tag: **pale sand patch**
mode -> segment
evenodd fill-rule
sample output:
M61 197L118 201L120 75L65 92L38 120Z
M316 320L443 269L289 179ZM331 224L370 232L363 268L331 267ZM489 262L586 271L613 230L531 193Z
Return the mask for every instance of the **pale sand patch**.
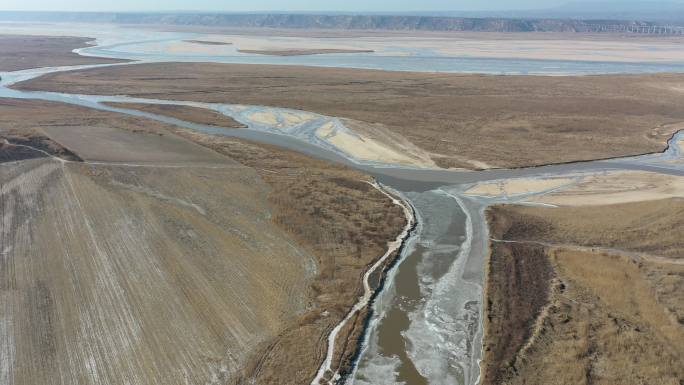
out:
M255 112L248 115L248 118L253 121L258 123L270 125L277 126L279 122L275 113L263 111L258 111L260 112Z
M194 38L191 40L195 41L210 42L226 44L233 44L233 41L229 36L217 34L209 34Z
M574 183L576 179L570 178L553 178L543 179L522 178L516 179L496 181L478 184L464 192L468 195L493 197L498 196L508 196L533 193L539 193L551 190Z
M250 108L249 106L241 105L231 105L231 109L238 112L242 112Z
M468 170L472 169L477 170L485 170L494 168L494 166L488 163L458 155L446 155L435 153L430 153L431 159L437 159L441 158L449 160L454 160L461 163L466 164L472 166L469 168L458 168L452 167L448 169L454 170L458 169L463 170Z
M239 50L256 51L281 51L304 50L320 50L324 49L345 50L353 51L363 49L364 43L357 44L356 39L328 39L293 37L276 37L228 35L217 35L211 34L202 36L192 39L203 41L221 43L229 43L232 45L205 45L184 41L180 41L168 43L163 43L165 51L180 54L186 53L211 55L221 51L235 53Z
M295 126L317 119L316 115L310 113L293 111L284 111L280 112L272 111L259 111L248 114L248 118L257 123L270 125L276 128L281 129Z
M232 43L232 42L227 36L219 35L206 35L197 38L193 38L192 40L218 43L220 44L199 44L195 42L182 40L168 43L157 43L156 46L160 49L167 52L178 54L202 54L206 55L232 53L236 52L236 48Z
M378 143L382 143L382 146L389 149L395 153L404 155L404 157L412 159L411 163L406 164L424 168L438 168L432 158L435 154L430 153L418 147L400 134L387 128L385 125L377 123L373 124L349 119L342 119L344 126L362 138L366 141L373 141Z
M449 42L423 42L424 47L452 56L470 56L494 58L511 58L598 61L632 62L645 61L678 61L684 59L683 41L667 40L660 41L656 40L634 41L617 37L613 41L605 40L599 40L595 41L574 39L542 40L519 40L475 39L453 40Z
M603 174L587 176L577 183L573 185L534 199L532 201L563 206L601 205L645 201L679 197L684 197L684 177L639 171L620 171Z
M226 38L232 41L241 50L267 51L300 50L304 49L307 50L332 49L349 50L364 49L366 43L359 39L331 39L319 38L297 37L277 37L228 35Z
M319 127L316 131L316 136L324 140L357 160L400 164L421 167L426 167L427 165L418 159L413 158L386 146L386 145L370 138L348 132L344 130L339 130L333 122L329 122Z
M284 123L289 126L292 125L296 125L316 119L315 115L309 113L303 112L289 111L291 112L281 112L280 115L282 118Z
M379 53L404 56L427 50L444 55L461 57L465 56L493 58L505 58L634 62L646 61L655 62L684 61L684 40L674 38L652 39L641 37L602 36L598 38L592 38L585 35L569 35L555 34L556 38L538 37L526 34L524 38L512 39L489 33L473 34L475 33L462 34L454 33L444 36L416 33L415 36L387 36L343 37L336 39L314 37L226 35L207 35L196 39L211 41L232 42L236 48L244 50L278 50L311 49L372 50ZM210 54L216 52L209 46L193 45L189 43L175 48L193 52Z

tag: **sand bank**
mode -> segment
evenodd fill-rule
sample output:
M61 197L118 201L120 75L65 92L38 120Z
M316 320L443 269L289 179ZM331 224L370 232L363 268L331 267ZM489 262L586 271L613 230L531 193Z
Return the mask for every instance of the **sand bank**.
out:
M466 195L490 197L508 196L534 193L539 193L559 188L573 183L575 179L569 178L550 178L546 179L525 178L521 179L515 179L481 183L465 191Z
M343 129L331 121L317 128L316 136L337 148L357 160L377 162L389 164L396 164L420 167L434 167L434 163L429 158L423 159L413 156L409 153L404 153L398 148L394 148L390 145L352 131Z
M684 197L684 178L676 176L640 171L620 171L584 177L576 184L534 199L533 201L564 206L601 205L645 201L677 197Z
M331 54L358 53L372 53L376 51L372 50L350 49L326 48L320 49L298 48L293 49L279 50L274 49L268 50L260 50L240 49L237 51L241 53L277 56L299 56L308 55Z
M346 36L344 31L338 32L338 38L332 39L313 35L305 36L283 36L292 32L286 31L278 36L260 36L259 31L241 33L209 34L202 36L197 40L217 42L232 42L243 51L278 51L307 50L374 51L384 55L403 56L423 52L458 57L509 58L523 59L634 62L667 62L684 60L684 40L673 38L626 37L617 35L555 34L544 35L534 34L517 34L511 35L492 33L454 33L444 34L408 33L403 35L376 33L366 36ZM203 51L210 54L212 47L206 46Z

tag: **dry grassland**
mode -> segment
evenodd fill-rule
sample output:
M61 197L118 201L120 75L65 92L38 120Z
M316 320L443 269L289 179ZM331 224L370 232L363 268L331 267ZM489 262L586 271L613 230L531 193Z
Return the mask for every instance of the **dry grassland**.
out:
M522 243L493 242L488 274L484 374L483 384L663 384L680 385L684 379L684 340L684 267L674 259L649 260L626 254L597 251L571 246L577 244L598 243L606 247L616 247L610 235L582 243L578 239L604 226L609 219L593 225L598 216L623 213L624 220L616 226L603 228L603 234L614 233L613 238L623 237L624 243L617 244L623 249L636 250L642 248L634 232L643 227L654 227L653 221L646 219L642 225L631 222L629 206L645 215L658 215L670 223L669 237L674 239L680 214L676 210L680 202L658 201L639 204L593 207L598 213L591 217L582 208L558 209L501 206L492 208L488 213L493 237ZM667 241L667 235L648 241L653 253L662 256L681 256L681 250ZM554 225L571 221L577 226L575 234L569 228ZM566 246L551 247L534 242L562 243ZM538 304L541 297L545 303L531 311L529 304ZM674 211L654 211L673 206ZM519 269L502 269L501 266L515 266ZM657 249L657 241L663 242L662 247Z
M93 39L78 37L27 36L17 35L0 35L0 71L13 71L33 68L88 64L113 63L122 61L120 60L87 57L76 54L70 51L78 48L85 47L87 42Z
M171 117L199 124L218 126L226 128L243 128L247 126L236 121L230 117L215 111L196 107L187 106L154 104L134 103L122 103L110 102L105 104L114 107L124 108L138 110L144 112Z
M16 86L23 89L103 94L126 94L141 97L211 102L266 105L299 109L368 123L371 131L375 125L400 134L424 151L438 164L445 167L515 167L630 155L663 150L677 123L684 122L684 113L680 107L684 99L684 76L674 74L565 77L521 76L495 76L394 72L348 69L255 65L187 63L159 63L47 75Z
M508 206L504 214L514 223L501 239L524 241L529 240L557 244L565 244L616 249L632 252L643 253L674 258L684 258L684 239L681 235L681 231L684 227L684 199L675 198L662 200L599 206L581 207L566 207L542 209L537 207L517 206Z

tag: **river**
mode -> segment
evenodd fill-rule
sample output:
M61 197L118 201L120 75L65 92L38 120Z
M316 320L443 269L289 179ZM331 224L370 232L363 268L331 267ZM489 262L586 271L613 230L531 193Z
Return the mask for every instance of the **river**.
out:
M1 74L0 97L39 99L62 102L149 118L203 132L245 138L277 145L360 169L374 176L378 182L393 189L413 208L418 225L406 243L398 264L388 272L387 283L372 305L373 311L363 349L352 376L345 380L350 384L451 384L470 385L478 382L482 342L482 304L485 260L488 252L488 235L483 213L488 204L521 200L527 197L486 199L465 196L463 190L481 181L525 177L542 177L601 172L609 170L640 170L684 176L684 167L675 161L681 159L681 149L676 145L683 137L681 132L674 137L666 153L620 159L507 170L471 171L408 168L397 165L361 161L317 137L314 130L327 123L342 125L339 119L316 114L303 123L294 123L284 128L253 119L253 112L268 112L276 116L294 111L271 107L144 99L110 95L85 95L44 92L24 92L8 88L11 84L53 72L101 66L100 65L34 69ZM124 58L148 62L184 61L242 62L260 64L289 64L428 71L510 73L590 73L684 71L684 63L657 64L649 63L554 62L534 60L521 61L433 56L426 54L403 57L361 54L303 56L286 58L233 54L215 56L185 55L164 52L162 47L170 42L191 38L194 34L126 30L120 34L110 29L74 31L72 27L64 26L58 33L96 37L98 44L77 51L86 55ZM105 106L102 102L136 102L193 106L218 111L247 125L249 129L230 129L203 125L133 110Z

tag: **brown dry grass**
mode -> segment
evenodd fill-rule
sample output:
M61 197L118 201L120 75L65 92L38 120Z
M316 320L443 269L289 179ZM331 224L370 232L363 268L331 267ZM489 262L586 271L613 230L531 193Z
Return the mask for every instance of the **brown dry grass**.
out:
M104 104L114 107L126 108L159 115L167 116L195 123L207 125L218 126L228 128L243 128L247 126L236 121L230 117L211 110L188 106L167 105L136 103L125 103L109 102Z
M543 208L524 206L512 206L496 207L491 210L505 215L513 224L507 232L502 235L502 239L515 240L531 240L557 244L572 244L590 247L612 248L675 258L684 258L684 240L681 236L681 229L684 229L684 199L674 198L664 200L586 207Z
M154 136L162 139L181 136L192 145L213 153L218 168L187 167L167 168L67 164L64 172L55 161L41 160L57 170L42 179L43 167L22 169L24 162L12 166L13 174L2 181L28 179L40 194L37 203L45 216L40 228L18 228L36 236L32 248L19 249L18 242L28 239L2 236L2 250L11 250L0 262L26 264L25 272L36 271L47 255L54 264L61 264L72 248L99 247L100 253L89 249L70 257L77 266L73 273L80 281L97 282L86 256L95 255L118 265L115 272L100 271L112 280L124 281L126 299L110 297L99 308L98 301L87 302L94 312L118 311L141 325L145 344L111 358L108 354L96 354L98 371L108 382L119 383L132 377L136 383L205 383L215 374L225 383L301 384L311 380L324 356L327 332L341 319L360 293L363 271L385 252L387 240L393 240L404 225L403 212L367 182L369 177L353 170L272 147L228 138L203 135L142 119L55 103L25 100L4 100L0 108L3 127L13 127L16 134L80 128L87 134L93 127L126 130L126 135ZM79 318L63 320L61 314L71 314L81 298L65 288L65 280L74 279L68 270L42 269L40 275L24 275L22 279L48 289L51 298L68 298L69 308L57 299L50 307L41 302L41 292L36 292L31 303L15 302L31 313L27 315L6 303L13 293L3 291L0 316L12 316L17 325L28 320L13 338L24 345L12 374L22 378L14 383L46 384L61 383L49 375L57 365L64 379L83 375L85 348L105 352L139 345L128 340L128 331L110 325L115 316L93 326L105 332L120 333L128 345L116 345L119 339L80 337L83 344L76 344L77 334L50 329L43 321L80 327ZM98 246L82 241L89 235L81 215L64 232L77 238L63 241L51 213L73 216L75 203L69 192L68 180L73 182ZM36 194L23 196L15 189L29 186L20 182L3 184L5 212L17 196L28 201L16 209L19 217ZM51 353L42 353L42 333L49 333L54 341L66 341ZM14 282L13 269L1 269L0 281ZM168 278L157 280L147 274L156 270ZM21 259L13 258L21 249L27 252ZM113 290L97 294L102 296L120 292ZM138 145L154 145L142 139Z
M107 63L122 62L119 60L87 57L76 54L70 51L78 48L85 47L87 42L93 39L78 37L27 36L17 35L0 35L0 71L12 71L49 66L58 66Z
M209 147L255 169L271 189L269 196L274 208L273 221L281 226L317 258L318 272L311 284L312 296L312 309L302 315L294 326L284 331L274 340L260 349L244 372L244 381L255 381L260 384L305 383L312 378L325 353L327 333L341 320L362 291L360 284L364 272L371 263L384 254L388 241L397 235L405 223L402 211L367 183L369 177L350 169L270 146L192 132L178 129L177 133Z
M489 216L493 237L509 240L518 240L523 243L493 243L487 283L487 314L490 318L485 325L485 352L483 384L604 384L608 385L651 384L680 385L684 379L684 299L681 290L684 286L684 266L672 262L640 260L631 255L592 251L572 246L586 235L619 218L624 217L617 225L603 229L601 242L624 249L639 248L638 236L633 235L634 227L654 226L647 217L658 214L663 222L675 223L681 218L677 210L656 211L672 205L672 201L594 207L596 217L581 208L559 209L501 206L490 209ZM668 234L649 241L653 252L670 255L676 248L666 241L675 237L673 227ZM497 262L517 255L525 269L513 272L496 268ZM533 302L546 295L545 305L533 312L513 299L523 297ZM519 279L528 277L545 264L551 264L552 276L532 275L532 281ZM640 212L645 221L642 225L629 220L631 212ZM545 289L531 295L525 288L533 284L540 285ZM568 246L548 247L534 242L562 243ZM566 226L554 226L571 220L576 233ZM503 340L501 330L518 337ZM546 262L539 260L539 251L548 255ZM660 249L656 248L658 242L664 242ZM600 222L600 215L609 216Z
M0 133L13 133L20 135L30 132L45 135L42 128L46 127L57 128L63 126L77 126L114 127L134 132L144 132L161 133L168 132L169 126L162 123L126 115L91 109L79 106L54 102L26 99L0 98Z
M664 125L684 121L684 113L680 107L684 97L684 75L659 75L560 77L526 76L493 76L391 72L366 70L255 65L184 63L164 63L139 65L50 75L17 85L21 89L104 94L126 94L142 97L278 106L299 109L381 125L402 135L429 153L442 166L473 167L462 157L496 166L515 167L628 155L662 150L674 127Z
M535 321L542 308L547 304L550 289L549 284L553 271L546 257L544 248L536 245L521 245L493 244L487 268L489 278L486 293L486 317L484 323L487 336L484 345L484 352L482 367L483 384L499 384L515 371L518 354L532 335Z
M679 385L684 379L684 325L674 321L671 315L659 301L653 286L644 276L648 268L639 265L626 257L569 250L552 250L551 254L553 263L564 289L554 294L547 316L538 331L539 335L521 360L517 373L506 383L515 384L599 384L604 385L655 384Z

